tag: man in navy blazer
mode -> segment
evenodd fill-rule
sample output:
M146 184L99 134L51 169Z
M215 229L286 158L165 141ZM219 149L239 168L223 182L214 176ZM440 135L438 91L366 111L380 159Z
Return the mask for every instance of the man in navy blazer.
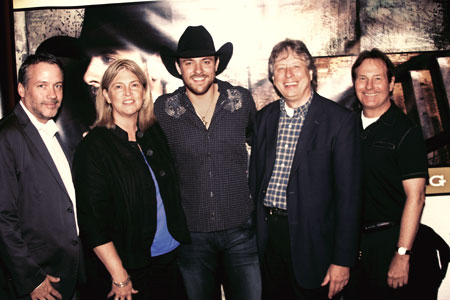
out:
M282 99L269 104L258 112L252 144L250 168L250 186L256 202L257 239L262 271L263 299L330 299L340 292L349 280L349 269L355 263L357 255L361 204L360 189L360 148L356 117L352 112L330 100L324 98L316 93L316 70L312 57L303 42L287 39L274 46L269 61L269 77Z
M51 120L56 114L61 104L63 92L63 75L62 64L51 54L30 55L20 68L18 90L21 99L11 114L0 121L0 259L10 280L8 295L12 299L76 299L75 290L80 268L80 246L76 221L75 198L70 168L70 159L59 140L56 124Z

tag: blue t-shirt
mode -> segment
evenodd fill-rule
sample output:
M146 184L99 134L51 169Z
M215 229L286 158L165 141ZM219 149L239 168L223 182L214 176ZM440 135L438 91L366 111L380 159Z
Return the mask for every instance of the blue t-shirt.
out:
M153 257L165 254L173 250L179 246L179 242L174 239L168 230L167 224L167 220L164 207L159 188L157 180L151 167L147 161L144 154L142 154L150 171L154 182L155 186L157 205L157 226L156 231L151 248L151 256Z

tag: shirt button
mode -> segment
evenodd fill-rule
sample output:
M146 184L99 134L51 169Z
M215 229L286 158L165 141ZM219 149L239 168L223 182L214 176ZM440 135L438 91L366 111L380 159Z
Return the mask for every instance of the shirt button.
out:
M67 207L67 213L73 213L73 209L69 207L68 209Z
M147 155L148 156L152 156L154 152L150 149L149 150L148 149L146 153Z
M215 195L214 194L213 192L210 192L210 196L211 198Z
M160 172L160 176L165 176L166 174L164 170L161 170Z
M72 240L72 244L73 246L77 246L78 245L78 241L76 240Z
M207 157L211 157L211 153L209 151L207 154Z

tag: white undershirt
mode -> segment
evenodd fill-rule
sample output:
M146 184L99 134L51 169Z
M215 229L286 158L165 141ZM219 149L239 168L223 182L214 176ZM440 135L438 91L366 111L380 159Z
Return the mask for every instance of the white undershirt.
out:
M286 115L290 118L292 118L295 112L295 109L288 106L286 102L285 101L284 106L286 113Z
M380 116L373 118L369 118L364 116L363 112L361 112L361 116L363 129L365 129L372 124L377 121L380 117Z
M60 175L66 189L72 202L77 233L78 235L79 231L76 214L76 202L75 191L71 174L70 166L66 156L55 134L58 132L58 128L55 122L51 119L44 124L38 121L36 117L26 108L22 101L20 101L20 104L29 118L32 123L38 131L57 168L58 172Z

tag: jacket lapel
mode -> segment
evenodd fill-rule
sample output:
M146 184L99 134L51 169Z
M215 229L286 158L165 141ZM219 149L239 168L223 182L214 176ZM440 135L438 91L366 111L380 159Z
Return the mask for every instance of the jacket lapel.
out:
M268 114L267 119L264 123L266 136L265 162L266 167L264 169L265 171L264 176L267 180L270 179L275 161L276 157L276 150L278 130L278 125L280 113L279 105L279 101L277 101L278 105L274 105L272 111Z
M72 169L72 157L67 149L60 136L58 132L55 135L62 149L69 164L71 171Z
M295 172L300 165L302 160L306 158L306 152L315 136L317 132L318 125L320 124L322 113L322 106L318 95L315 92L302 128L297 144L294 158L291 169L291 174Z
M32 123L22 108L20 104L15 107L14 111L24 132L26 136L30 142L31 146L36 149L36 152L41 156L43 160L62 189L67 195L70 198L63 182L55 164L49 152L38 131Z

